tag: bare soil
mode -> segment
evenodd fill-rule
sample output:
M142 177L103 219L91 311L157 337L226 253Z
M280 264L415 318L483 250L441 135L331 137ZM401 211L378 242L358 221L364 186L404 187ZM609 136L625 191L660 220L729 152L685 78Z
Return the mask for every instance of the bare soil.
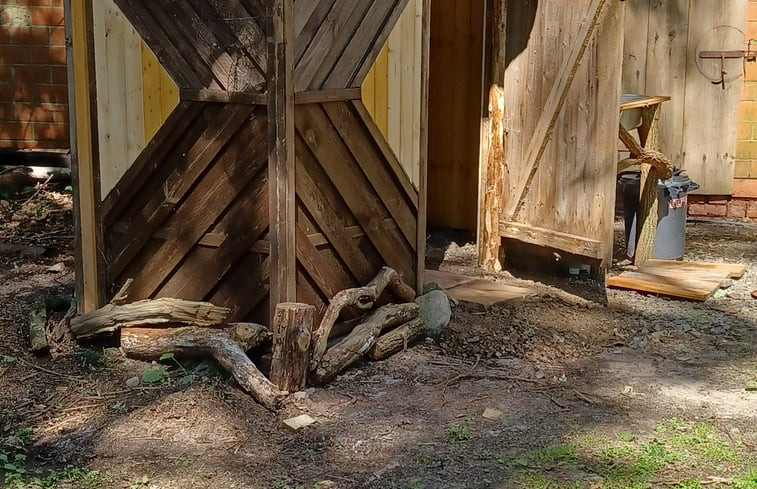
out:
M73 275L70 196L44 191L29 203L3 203L0 227L0 361L1 455L26 455L15 470L3 469L7 487L178 488L322 488L701 487L757 488L757 394L744 388L757 378L757 301L749 296L757 286L757 226L741 223L693 223L688 226L688 258L748 263L750 272L719 297L700 304L601 288L586 279L523 277L500 273L495 279L536 288L538 296L485 308L463 303L454 308L452 323L438 342L426 341L386 361L366 364L348 371L326 387L309 391L308 398L290 402L279 414L265 411L210 363L155 366L127 359L107 341L96 345L57 344L53 356L31 356L24 330L30 305L41 294L71 294ZM452 243L431 250L440 269L475 273L472 244ZM280 420L304 413L311 415L318 423L298 434L282 430ZM167 371L166 381L129 387L126 382L155 367ZM501 411L502 418L492 421L480 417L486 407ZM748 485L750 469L754 471L754 485Z

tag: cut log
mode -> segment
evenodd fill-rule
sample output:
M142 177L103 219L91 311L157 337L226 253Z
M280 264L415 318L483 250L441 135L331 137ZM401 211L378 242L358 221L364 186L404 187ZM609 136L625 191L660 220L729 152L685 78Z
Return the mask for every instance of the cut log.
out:
M294 392L301 391L305 386L307 378L311 339L315 310L314 306L298 303L281 303L276 306L272 327L273 333L272 362L271 367L271 381L283 391Z
M155 358L170 352L180 355L191 356L212 356L221 366L232 374L242 388L252 395L257 401L270 410L274 410L287 393L280 390L265 377L244 352L269 337L270 333L262 326L249 323L237 323L221 329L210 329L195 327L169 328L122 328L121 333L121 346L125 354L147 359Z
M47 303L43 300L38 300L33 305L29 313L28 333L30 342L30 348L32 352L39 353L47 350L49 346L46 333L47 313Z
M158 358L165 353L174 353L178 356L200 357L209 355L214 341L220 339L229 339L241 347L245 351L257 346L271 338L270 330L261 325L250 323L231 323L226 328L212 329L196 327L156 328L129 327L121 329L121 347L126 356L149 360Z
M416 318L380 336L368 353L369 358L376 360L383 360L397 353L406 349L409 344L425 336L425 325L422 319Z
M414 303L396 305L392 304L383 306L369 315L365 321L357 326L345 339L328 349L312 374L311 379L314 383L321 384L333 379L337 374L361 358L364 354L370 350L383 330L395 327L407 322L417 317L419 313L418 305Z
M259 403L270 410L275 410L283 399L288 393L280 390L263 375L240 347L235 342L228 338L222 338L214 341L211 351L213 358L224 368L232 374L242 388L252 395Z
M330 333L342 310L349 306L365 311L370 310L386 288L399 299L406 302L411 302L415 297L415 291L402 281L398 273L389 267L383 267L372 281L364 287L342 290L332 298L321 322L313 334L313 340L314 346L310 366L311 371L315 370L326 352L327 344Z
M204 302L196 302L170 298L162 298L153 300L144 300L122 305L109 304L98 310L73 318L70 324L72 333L79 338L90 337L100 333L111 332L123 327L138 325L152 325L170 323L179 323L202 327L213 326L220 324L226 319L229 313L229 309Z

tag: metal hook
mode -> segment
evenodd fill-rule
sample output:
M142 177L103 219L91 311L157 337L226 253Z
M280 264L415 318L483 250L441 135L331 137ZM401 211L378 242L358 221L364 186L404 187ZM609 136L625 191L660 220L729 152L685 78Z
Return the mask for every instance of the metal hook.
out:
M720 57L721 63L721 75L720 80L716 81L712 81L710 82L714 85L721 85L722 89L725 90L725 74L726 76L727 72L725 69L725 54L723 53L722 52Z

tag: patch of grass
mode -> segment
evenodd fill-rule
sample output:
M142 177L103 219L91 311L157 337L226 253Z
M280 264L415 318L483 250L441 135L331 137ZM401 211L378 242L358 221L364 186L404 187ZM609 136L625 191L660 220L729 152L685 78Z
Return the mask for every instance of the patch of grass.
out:
M577 462L576 447L571 444L563 444L540 448L525 453L517 457L514 461L514 465L526 468L537 468L550 470L562 465L572 465Z
M734 477L733 482L733 489L757 489L757 467L751 467L749 471L745 473L738 476Z
M707 423L699 423L692 426L684 426L679 429L679 433L673 436L672 443L676 446L686 450L695 458L714 463L723 462L736 462L740 460L740 455L736 449L728 442L720 439L717 428L711 424Z
M470 440L475 437L468 421L458 423L450 423L446 428L445 433L449 442L453 444Z
M703 489L703 485L699 479L686 479L677 485L675 489Z
M43 476L38 474L33 476L28 476L21 474L16 474L6 475L5 480L5 487L9 489L51 489L61 487L74 487L78 489L101 489L113 481L109 477L105 476L98 471L73 466L69 466L62 470L50 472Z
M85 369L92 370L96 370L108 366L109 360L102 351L86 348L82 348L72 352L72 358L76 364Z

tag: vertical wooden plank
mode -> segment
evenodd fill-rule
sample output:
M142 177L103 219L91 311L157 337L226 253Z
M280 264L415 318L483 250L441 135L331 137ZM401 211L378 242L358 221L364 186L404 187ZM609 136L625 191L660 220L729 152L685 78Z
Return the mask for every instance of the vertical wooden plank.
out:
M125 88L124 92L125 106L125 114L126 150L124 157L124 167L128 168L134 161L145 146L144 127L143 92L142 69L142 44L140 36L119 11L124 27L124 76ZM118 174L119 178L124 173Z
M424 283L427 223L427 197L428 139L429 135L428 128L428 102L430 47L430 6L431 0L422 0L420 15L421 27L420 47L421 55L419 69L420 86L419 109L419 124L420 128L418 143L419 147L418 162L418 184L419 194L418 199L417 232L416 292L420 295L423 291Z
M402 44L401 29L396 28L402 24L401 18L387 40L388 51L387 68L387 140L394 153L400 158L402 122L401 116L402 94Z
M743 49L746 0L691 0L687 54L688 64L686 82L686 98L683 128L683 167L694 181L701 185L700 193L716 195L729 195L732 191L735 159L736 133L734 129L737 119L737 111L742 85L742 59L726 60L724 68L727 72L725 89L710 82L720 79L720 60L700 60L697 53L702 50L728 50Z
M70 103L69 112L71 131L72 171L74 202L74 223L77 308L80 313L90 312L99 306L98 289L96 222L96 204L91 137L89 78L88 70L86 4L86 0L66 0L64 4L66 15L67 59Z
M145 141L150 141L157 132L163 120L161 106L161 80L159 63L157 59L144 42L141 42L140 50L141 50L143 93L143 114L144 136Z
M376 66L374 65L368 74L361 88L361 98L367 110L375 120L376 108Z
M295 147L293 55L294 24L293 17L293 0L272 0L269 5L268 85L268 120L270 224L270 311L274 311L276 304L296 301L296 255L295 230L296 208L295 185Z
M414 65L416 49L415 42L415 5L417 0L411 0L407 4L403 13L400 18L399 32L400 40L400 50L398 54L400 59L400 104L399 108L400 116L399 143L399 160L406 174L412 177L413 173L413 148L418 140L413 138L413 108L415 91L414 86L415 79L414 74L415 67Z
M488 95L488 110L484 111L481 126L481 142L479 166L479 208L477 229L478 263L483 269L490 272L501 270L502 266L499 260L499 253L501 241L499 230L499 211L501 207L500 182L505 176L503 172L504 162L504 111L505 97L504 88L506 65L506 46L507 4L506 0L494 0L489 3L491 10L486 13L488 31L487 36L490 50L484 60L484 80L483 93Z
M389 100L388 81L389 59L389 50L387 41L382 49L375 64L376 71L375 88L375 104L377 108L374 119L383 136L387 139L388 133L388 108Z
M686 78L689 64L686 56L688 43L690 0L669 0L665 2L650 2L649 8L646 62L645 91L636 93L671 96L671 100L662 106L660 116L660 150L679 165L683 158L683 125L685 109Z
M651 4L651 0L625 0L625 12L622 76L622 92L629 93L646 94L647 57L649 24ZM674 2L655 2L655 8L661 8L661 4Z

